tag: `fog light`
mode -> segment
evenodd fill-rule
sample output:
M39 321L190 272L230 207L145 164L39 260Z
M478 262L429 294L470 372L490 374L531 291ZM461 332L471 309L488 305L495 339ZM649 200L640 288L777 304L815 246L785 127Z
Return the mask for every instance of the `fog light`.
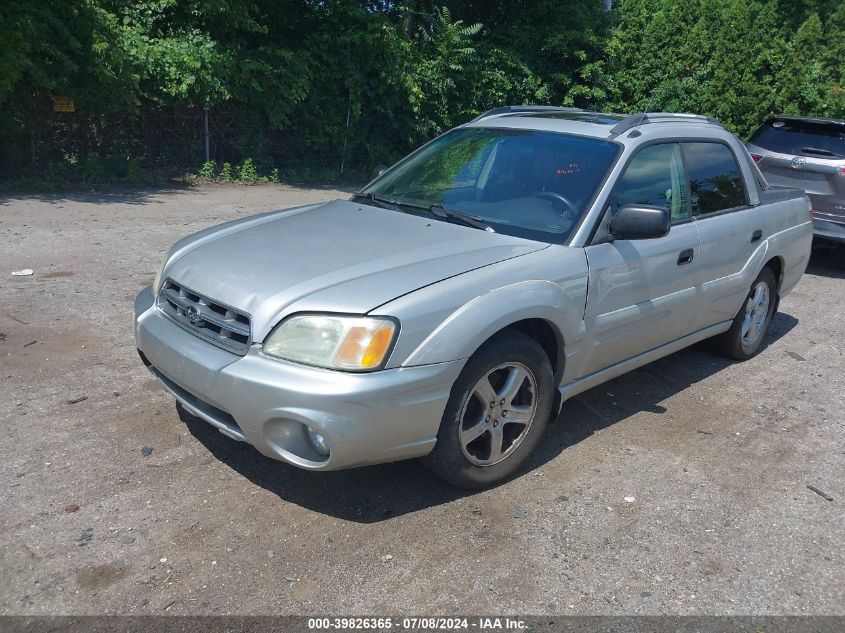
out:
M326 439L319 433L310 427L306 427L308 437L315 450L322 456L328 456L330 452Z

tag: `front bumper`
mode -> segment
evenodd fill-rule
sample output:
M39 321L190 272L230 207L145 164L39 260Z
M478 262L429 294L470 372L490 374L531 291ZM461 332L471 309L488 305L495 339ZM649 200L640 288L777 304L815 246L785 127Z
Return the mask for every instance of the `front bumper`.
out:
M417 457L431 452L451 388L464 364L459 361L357 374L319 369L266 358L256 344L242 357L212 345L174 324L155 307L152 292L146 287L135 299L135 337L138 348L155 377L189 412L209 422L229 437L250 443L263 454L309 470L332 470ZM318 454L307 439L306 425L326 437L331 452L327 458Z

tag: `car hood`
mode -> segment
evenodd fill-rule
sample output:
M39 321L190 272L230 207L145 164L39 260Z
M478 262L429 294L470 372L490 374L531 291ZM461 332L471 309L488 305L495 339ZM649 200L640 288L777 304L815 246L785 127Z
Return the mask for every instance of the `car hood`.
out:
M264 215L205 231L178 244L163 274L199 294L251 314L254 342L261 342L279 320L292 312L317 311L364 314L397 297L461 273L545 248L546 244L347 201L334 202Z

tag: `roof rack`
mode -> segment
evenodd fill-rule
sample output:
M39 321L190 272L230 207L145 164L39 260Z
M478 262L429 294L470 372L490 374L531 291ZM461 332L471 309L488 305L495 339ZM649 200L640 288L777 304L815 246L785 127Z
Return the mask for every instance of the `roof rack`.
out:
M485 112L474 119L470 122L478 121L493 116L512 113L530 113L549 112L572 113L582 113L588 111L581 108L557 106L535 105L514 105L512 106L505 106L494 108Z
M657 112L642 112L630 115L625 118L613 127L611 131L611 136L617 136L635 127L645 124L660 122L689 123L706 123L721 126L720 122L715 118L702 115L679 113Z

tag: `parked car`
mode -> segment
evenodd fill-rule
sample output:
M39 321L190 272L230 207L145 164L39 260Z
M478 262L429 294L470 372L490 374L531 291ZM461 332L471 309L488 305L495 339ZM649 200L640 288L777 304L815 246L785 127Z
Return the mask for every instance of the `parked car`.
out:
M498 108L431 141L386 171L351 198L258 215L214 227L179 240L168 252L152 287L141 291L135 302L135 336L142 361L183 407L234 439L248 442L265 455L310 470L330 470L418 457L447 481L462 487L485 487L509 477L541 443L547 423L558 416L563 400L693 343L712 338L718 351L742 361L758 353L779 300L797 284L807 264L812 238L809 201L802 189L767 190L743 144L711 118L673 114L608 115L571 109L527 107Z
M845 120L776 116L768 119L752 135L747 146L763 175L770 185L800 188L806 191L811 201L815 234L822 238L845 243Z

